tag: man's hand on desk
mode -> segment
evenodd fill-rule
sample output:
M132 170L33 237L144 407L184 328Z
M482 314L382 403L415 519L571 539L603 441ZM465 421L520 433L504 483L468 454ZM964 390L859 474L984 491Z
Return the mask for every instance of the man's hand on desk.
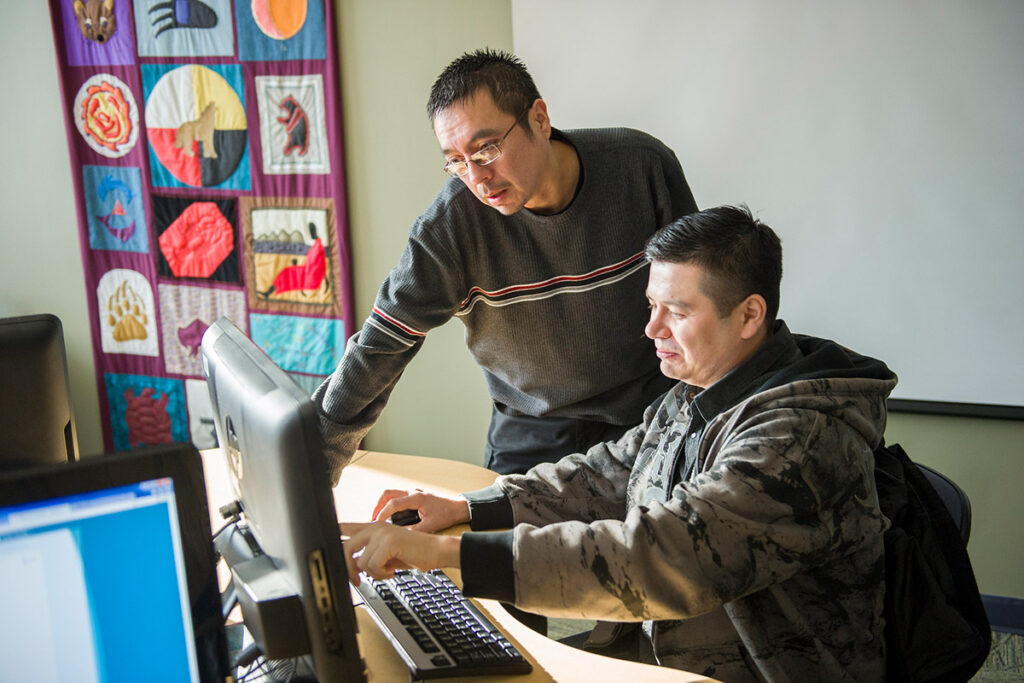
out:
M379 499L373 511L372 518L378 521L387 521L398 511L413 510L419 513L420 522L409 527L417 531L432 532L470 521L469 505L465 499L460 497L449 498L423 492L418 490L411 492L403 490L385 490Z
M363 571L375 579L391 578L396 570L414 568L425 570L449 567L460 568L460 536L441 536L424 533L382 522L368 523L341 523L340 527L341 535L349 537L343 542L350 581L355 585L360 584L359 572Z

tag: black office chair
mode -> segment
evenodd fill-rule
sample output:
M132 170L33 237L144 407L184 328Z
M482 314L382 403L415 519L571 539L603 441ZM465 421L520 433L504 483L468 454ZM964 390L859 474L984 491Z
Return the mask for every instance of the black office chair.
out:
M970 536L971 526L971 507L969 499L965 492L953 481L941 473L921 463L915 463L941 498L958 528L965 546L967 545Z

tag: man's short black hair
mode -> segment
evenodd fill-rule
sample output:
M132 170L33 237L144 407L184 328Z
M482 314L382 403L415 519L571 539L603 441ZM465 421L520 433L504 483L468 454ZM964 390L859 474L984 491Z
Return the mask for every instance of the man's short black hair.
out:
M524 63L518 58L507 52L485 48L462 55L448 65L433 83L427 105L427 113L431 123L440 112L456 103L469 98L482 88L486 88L499 109L515 117L519 116L541 96ZM529 123L522 120L521 125L529 132Z
M720 316L725 317L750 294L759 294L765 299L767 306L765 322L769 330L778 313L782 272L782 248L780 239L770 227L755 218L745 205L716 207L684 216L663 227L649 239L645 251L648 260L675 263L687 263L700 266L705 274L701 286L702 291L715 305Z

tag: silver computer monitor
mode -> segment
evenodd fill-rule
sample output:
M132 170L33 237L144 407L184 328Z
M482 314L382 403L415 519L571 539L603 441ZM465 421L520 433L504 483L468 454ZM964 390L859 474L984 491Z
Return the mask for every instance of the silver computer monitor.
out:
M248 584L238 589L245 623L268 660L306 650L310 655L296 658L309 664L320 681L364 681L365 676L356 638L357 628L316 410L307 393L231 322L222 318L207 330L200 345L216 423L218 442L228 461L234 493L241 509L241 522L258 548L254 557L231 561L234 580ZM301 605L300 628L304 625L305 633L282 627L292 613L289 605ZM290 591L293 600L280 598Z

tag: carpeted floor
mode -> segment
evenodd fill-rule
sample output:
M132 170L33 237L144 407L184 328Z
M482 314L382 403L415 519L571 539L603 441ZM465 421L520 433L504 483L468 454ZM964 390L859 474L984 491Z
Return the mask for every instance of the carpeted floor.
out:
M578 620L549 618L548 623L548 637L552 639L558 640L571 635L591 630L596 622L589 620Z
M1001 683L1020 682L1024 681L1024 636L1006 633L994 632L991 651L981 670L971 679L971 683Z

